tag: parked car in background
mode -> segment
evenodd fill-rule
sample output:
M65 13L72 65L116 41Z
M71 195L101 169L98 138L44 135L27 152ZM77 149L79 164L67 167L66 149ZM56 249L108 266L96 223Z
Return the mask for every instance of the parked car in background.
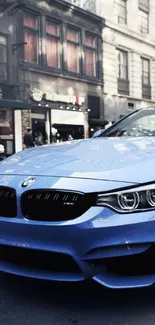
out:
M0 271L36 278L61 281L80 281L90 278L104 286L111 288L132 288L149 286L155 284L155 167L155 107L136 111L116 123L101 134L97 138L93 138L37 147L25 150L6 159L0 163Z

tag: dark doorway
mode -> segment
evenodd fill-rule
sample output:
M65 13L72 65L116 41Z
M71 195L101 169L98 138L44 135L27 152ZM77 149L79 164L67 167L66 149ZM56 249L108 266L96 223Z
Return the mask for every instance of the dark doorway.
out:
M39 132L40 133L42 134L44 143L46 143L47 139L46 133L46 129L45 125L46 125L44 120L42 120L32 119L32 124L33 136L34 140L35 140Z

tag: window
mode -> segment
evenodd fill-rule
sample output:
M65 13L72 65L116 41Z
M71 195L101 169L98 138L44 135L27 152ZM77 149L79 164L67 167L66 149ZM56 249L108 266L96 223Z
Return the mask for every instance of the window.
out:
M141 9L147 12L149 12L149 0L139 0L139 9Z
M118 85L118 93L120 94L129 95L129 89L128 72L128 53L122 50L117 50L117 67Z
M80 69L79 68L79 32L75 30L68 28L66 33L67 43L66 59L67 65L67 70L74 73L79 73Z
M150 85L150 63L148 59L146 59L142 58L142 84L145 85Z
M4 36L0 35L0 81L6 81L7 79L7 38Z
M96 37L89 35L85 35L85 74L90 77L96 77L96 50L97 52L96 45Z
M124 119L124 120L120 121L108 130L104 132L101 136L106 137L121 137L125 136L138 137L155 136L155 111L153 107L147 110L143 109L141 109L131 114Z
M117 63L118 75L118 79L128 80L128 56L127 52L121 50L117 50Z
M54 68L60 68L60 29L59 25L53 23L49 21L47 21L46 24L46 49L47 65Z
M117 18L117 22L121 24L126 24L127 22L127 13L126 4L126 0L115 0L114 5L114 13Z
M24 16L24 42L26 42L25 49L25 61L36 63L38 63L38 48L39 40L38 21L38 17L32 14L25 13Z
M151 99L151 94L150 77L150 61L147 59L143 58L141 59L142 61L142 97L147 99Z
M139 10L139 29L142 34L146 34L149 33L149 14L146 12L140 9Z

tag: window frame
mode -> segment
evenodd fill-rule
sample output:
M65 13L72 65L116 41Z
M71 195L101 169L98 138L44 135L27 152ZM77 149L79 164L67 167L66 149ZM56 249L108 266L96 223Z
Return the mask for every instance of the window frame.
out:
M144 9L139 8L139 21L140 23L138 27L139 27L139 32L143 35L149 34L149 12L144 10ZM143 13L147 15L147 28L145 28L141 25L143 25L142 23L144 19L145 18L140 15Z
M47 56L46 54L45 61L45 65L46 65L48 69L52 69L54 71L58 71L62 70L62 49L61 51L62 43L63 43L62 40L62 28L61 23L62 22L56 21L46 16L45 21L45 27L44 25L45 31L45 39L47 39L47 37L50 37L58 40L59 50L58 57L59 63L59 67L53 67L48 65L47 60ZM59 34L57 35L51 34L47 32L46 31L46 26L47 22L49 22L54 25L58 27L59 29ZM42 39L44 37L43 33L42 35ZM46 43L45 45L45 50L46 48Z
M145 2L146 0L139 0L138 6L140 7L138 8L149 13L150 9L150 0L147 0L147 3L146 5Z
M150 69L150 60L144 57L141 57L142 65L142 85L149 86L151 86L150 73L151 72ZM148 83L147 84L143 82L144 78L144 77L143 73L147 72L143 69L143 63L146 62L148 63L148 73L147 71L148 75Z
M128 51L122 50L124 49L117 48L116 51L120 53L122 53L126 55L126 66L122 65L119 63L118 65L118 69L119 73L117 78L121 80L123 80L128 81L129 79L129 64ZM121 71L120 68L121 66L126 67L126 78L122 78L120 77L121 73L119 72Z
M117 23L119 23L121 25L127 25L127 0L114 0L114 5L117 6L117 14L114 15L117 17ZM125 9L125 17L121 16L120 14L120 10L118 9L123 8ZM124 8L123 5L120 3L118 2L121 1L124 3ZM122 23L121 24L120 19L124 20L124 23Z
M21 51L21 62L24 63L25 67L35 69L39 71L45 71L45 73L55 73L58 75L62 74L65 77L70 77L77 78L77 80L81 80L99 82L103 83L103 76L99 67L101 67L102 55L102 35L97 32L93 32L89 29L79 26L75 23L70 23L63 19L56 18L49 14L41 12L40 10L35 10L30 11L30 8L29 8L23 12L21 19L20 26L22 27L21 40L25 41L24 40L24 30L29 30L35 33L38 37L38 62L26 61L24 58L24 45ZM58 37L60 41L60 68L51 67L47 65L46 50L46 42L44 41L48 33L46 33L46 22L48 21L59 26L60 30L58 31L60 32L59 36L53 35L51 37ZM91 77L85 73L84 63L85 37L85 33L95 38L96 38L96 49L94 48L96 54L95 63L95 67L96 77ZM79 69L78 73L67 70L67 42L77 45L78 49L78 57ZM36 29L34 29L28 26L24 25L23 21L24 17L24 13L32 15L36 17L38 22ZM78 42L67 40L67 29L72 30L78 33ZM51 34L48 35L51 36Z
M0 79L0 82L4 82L4 83L6 82L7 83L9 76L9 48L8 35L4 34L5 33L0 32L0 36L4 37L6 40L6 45L4 45L4 47L6 50L6 62L1 62L0 60L0 64L4 64L6 69L6 78L4 79ZM1 43L0 45L1 47Z
M25 48L26 44L24 47L24 62L29 64L38 65L41 63L40 60L40 39L39 41L41 31L40 16L40 14L36 12L24 11L23 14L23 39L24 41L25 30L32 32L35 36L36 34L37 40L37 59L36 63L35 61L29 61L25 60ZM26 25L24 23L25 14L29 14L28 15L36 17L37 27L36 29Z
M142 86L142 98L151 100L152 95L151 84L151 63L150 59L145 57L141 57L141 69L142 67L141 74L142 72L141 78L142 82L141 80ZM147 77L148 79L148 84L144 83L144 79L145 77L144 75L146 71L143 68L143 64L145 60L148 64L148 73L147 71L148 75Z
M83 49L84 53L83 64L84 76L87 78L95 80L98 79L98 62L99 58L98 51L98 39L97 35L94 34L88 31L85 31L84 35L83 44ZM91 76L86 73L86 56L85 58L86 49L93 51L95 54L95 60L94 64L95 74L94 76ZM87 36L90 37L94 38L95 42L95 44L94 46L90 46L86 44L86 38Z
M64 62L65 70L68 75L79 76L77 77L81 76L81 30L75 26L67 24L64 28L65 28L64 37L65 48L64 57ZM68 42L70 44L76 45L78 50L78 69L79 67L78 72L74 72L69 70L67 64L67 46ZM76 32L78 36L78 41L67 40L67 30L70 30Z
M119 71L117 78L117 82L118 94L121 94L129 96L130 92L129 85L129 55L128 51L124 50L125 49L116 48L117 54L117 52L126 54L126 78L122 78L120 77L121 75L120 70L121 72L120 68L121 66L119 62L118 63L118 73ZM117 58L116 59L117 61ZM124 65L123 66L124 68Z

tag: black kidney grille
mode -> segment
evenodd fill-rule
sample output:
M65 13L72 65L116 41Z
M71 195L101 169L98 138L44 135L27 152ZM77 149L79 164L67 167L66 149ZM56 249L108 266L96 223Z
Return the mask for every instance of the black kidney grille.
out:
M9 218L16 217L17 215L17 204L16 191L14 189L7 187L0 187L0 216Z
M85 195L81 193L65 191L45 190L31 190L24 193L21 198L21 207L23 215L25 218L33 220L52 221L60 221L73 219L78 217L88 210L93 203L91 198L89 195Z

